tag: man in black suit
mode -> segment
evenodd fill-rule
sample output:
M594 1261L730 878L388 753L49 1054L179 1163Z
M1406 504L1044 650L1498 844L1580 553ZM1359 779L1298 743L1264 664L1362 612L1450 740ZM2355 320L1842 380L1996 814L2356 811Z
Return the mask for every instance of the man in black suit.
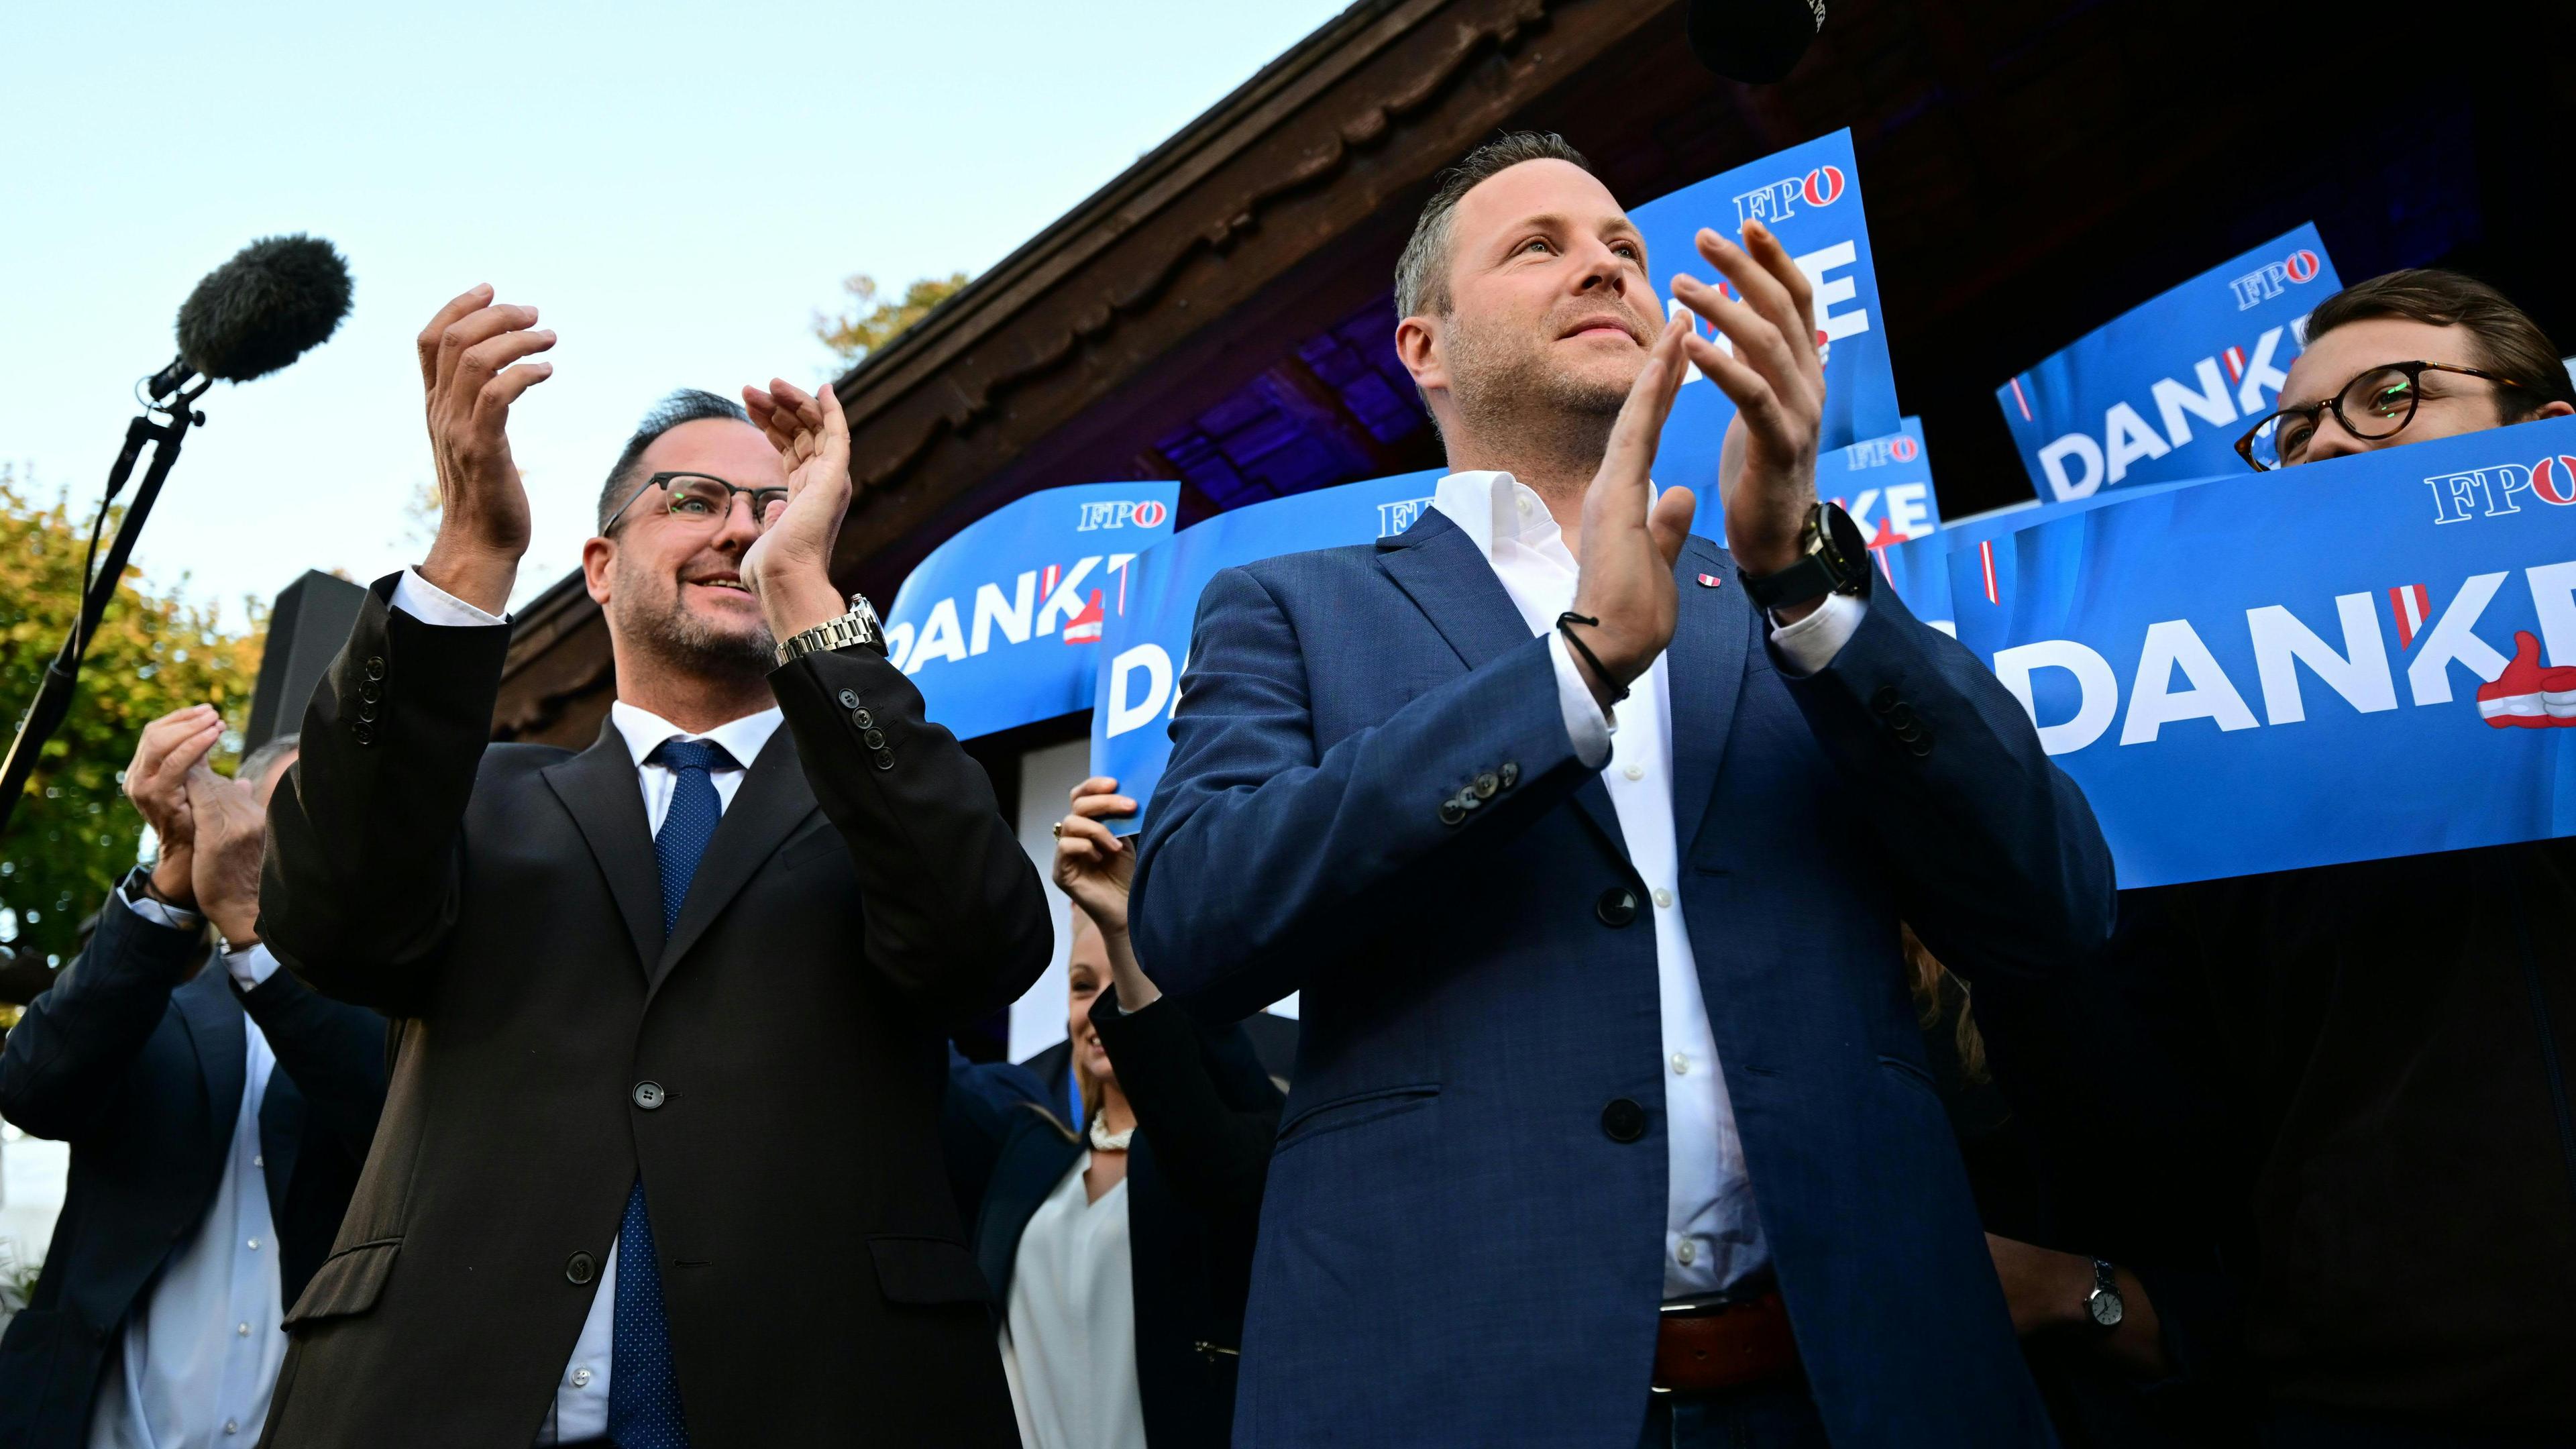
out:
M26 1449L245 1442L259 1433L285 1347L280 1316L317 1270L350 1198L384 1098L384 1022L371 1011L326 1000L283 970L255 933L264 803L295 758L292 735L253 752L230 782L201 764L224 729L214 709L200 704L147 726L124 784L159 840L155 864L130 873L103 908L88 948L32 1003L0 1052L0 1112L26 1131L72 1143L69 1191L31 1301L0 1339L0 1444ZM223 944L210 956L204 930L211 921Z
M266 1441L278 1445L510 1445L608 1439L627 1449L708 1444L1009 1445L1013 1429L980 1274L967 1251L937 1144L945 1036L1014 999L1043 969L1051 938L1039 880L998 813L989 782L886 659L873 616L835 591L826 569L851 490L841 409L782 382L744 390L751 414L709 394L679 394L645 422L610 473L583 566L610 633L621 698L587 752L487 742L529 512L504 431L511 402L548 373L535 313L476 288L442 308L418 339L442 501L441 529L425 563L380 582L308 712L299 788L277 799L263 922L282 955L315 986L397 1020L387 1118L332 1256L287 1320L293 1338Z

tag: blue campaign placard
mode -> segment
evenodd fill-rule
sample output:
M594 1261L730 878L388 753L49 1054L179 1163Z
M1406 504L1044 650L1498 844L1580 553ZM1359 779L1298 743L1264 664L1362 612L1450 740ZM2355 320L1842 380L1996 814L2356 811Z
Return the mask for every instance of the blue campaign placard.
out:
M1817 495L1844 507L1874 550L1928 536L1941 528L1941 514L1918 418L1906 417L1896 433L1819 451L1816 468Z
M1128 608L1108 622L1092 720L1092 773L1117 778L1122 793L1147 803L1170 755L1169 722L1178 699L1200 595L1211 577L1226 568L1282 554L1372 541L1407 530L1429 506L1444 469L1430 469L1304 493L1235 509L1193 526L1141 555L1128 567ZM1142 824L1139 818L1113 824L1123 834Z
M2043 522L2218 479L2196 478L2115 490L2061 503L2045 503L1982 515L1944 526L1934 534L1875 548L1881 571L1918 619L1955 636L1955 610L1951 593L1951 554L1964 550L1980 554L1979 583L1989 580L1993 540ZM2230 477L2248 476L2248 469L2239 467Z
M1090 708L1104 627L1126 601L1129 565L1138 554L1172 536L1177 482L1123 482L1060 487L1022 497L968 526L934 550L906 577L885 617L890 659L922 689L930 718L965 739Z
M1727 284L1697 251L1693 239L1703 226L1737 241L1743 221L1758 220L1774 232L1811 283L1815 324L1824 342L1827 391L1820 446L1829 450L1898 433L1902 426L1850 131L1842 130L1719 174L1632 209L1629 215L1646 241L1650 280L1672 316L1687 310L1671 299L1671 278L1683 272L1715 285ZM1723 392L1693 367L1678 395L1660 444L1655 473L1660 484L1692 486L1707 507L1714 505L1723 433L1737 410Z
M2313 223L2238 256L2134 309L2011 380L1996 391L2005 418L2042 502L2065 502L2111 488L2230 473L2243 468L2233 442L2273 409L2292 360L2303 350L2307 313L2341 286Z
M2576 418L2548 420L2169 489L2039 521L1947 555L1958 636L2030 710L2044 747L2084 790L2113 848L2124 888L2492 845L2576 833Z

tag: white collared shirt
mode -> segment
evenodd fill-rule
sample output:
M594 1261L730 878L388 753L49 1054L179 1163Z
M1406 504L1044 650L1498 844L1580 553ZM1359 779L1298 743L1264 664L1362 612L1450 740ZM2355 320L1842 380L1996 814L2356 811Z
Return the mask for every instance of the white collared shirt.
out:
M610 716L634 761L647 815L648 833L658 834L675 792L676 772L646 758L670 739L707 740L724 747L735 766L710 772L721 810L729 807L750 767L784 719L776 705L694 735L645 710L619 699L611 704ZM554 1410L536 1438L538 1444L577 1441L606 1435L618 1254L612 1240L586 1319L558 1384ZM437 588L408 568L397 585L390 605L425 623L441 626L490 626L506 622Z
M194 1233L137 1298L107 1358L86 1437L90 1449L193 1449L257 1443L284 1354L282 1275L266 1183L260 1116L276 1059L259 1026L245 1015L245 1067L242 1092L213 1199ZM134 900L119 886L117 905L165 927L200 930L204 918L148 898ZM223 956L222 967L247 988L274 971L276 961L262 945Z
M1659 655L1612 717L1604 715L1554 624L1573 602L1579 569L1543 499L1507 472L1476 471L1447 475L1438 484L1432 505L1467 535L1491 566L1532 633L1548 635L1563 716L1580 762L1602 770L1631 863L1649 892L1655 933L1669 1150L1664 1286L1668 1299L1708 1293L1742 1282L1767 1262L1740 1139L1722 1074L1680 897L1679 854L1673 808L1673 752L1667 656ZM1846 596L1833 595L1806 619L1771 631L1772 645L1798 673L1824 668L1857 626L1864 605Z

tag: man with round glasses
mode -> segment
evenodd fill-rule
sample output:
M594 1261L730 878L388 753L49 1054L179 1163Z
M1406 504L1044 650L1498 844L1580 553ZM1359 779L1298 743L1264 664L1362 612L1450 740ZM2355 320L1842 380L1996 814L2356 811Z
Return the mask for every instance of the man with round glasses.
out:
M275 1446L829 1444L1004 1447L1017 1442L980 1272L966 1249L938 1138L947 1034L1018 997L1047 962L1052 929L1040 884L982 773L894 667L865 600L837 593L827 570L852 487L839 400L775 381L735 403L701 391L673 394L631 437L600 493L582 577L605 616L618 698L587 751L489 741L509 629L502 618L530 532L506 428L511 406L551 372L535 311L476 287L443 307L417 340L443 510L428 559L378 584L305 716L303 765L270 808L275 839L261 882L263 939L312 986L392 1019L391 1084L381 1126L333 1250L284 1321L292 1337L263 1442Z
M2237 1357L2261 1399L2266 1447L2562 1444L2576 1437L2576 1166L2576 840L2560 839L2125 892L2109 973L2123 1004L2189 1067L2158 1080L2120 1083L2147 1147L2117 1165L2129 1181L2111 1194L2196 1200L2237 1301L2154 1290L2175 1358L2194 1370ZM2269 470L2576 412L2576 390L2548 337L2493 287L2448 271L2410 269L2357 283L2317 307L2275 413L2238 442L2249 464Z

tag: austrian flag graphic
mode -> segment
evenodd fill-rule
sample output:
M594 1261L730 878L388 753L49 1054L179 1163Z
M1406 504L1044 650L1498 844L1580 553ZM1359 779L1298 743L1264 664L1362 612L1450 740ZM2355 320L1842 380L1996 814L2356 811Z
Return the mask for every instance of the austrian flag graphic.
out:
M2479 688L2475 699L2480 716L2493 728L2543 728L2576 726L2576 667L2542 668L2539 641L2530 631L2516 631L2516 654L2496 680Z
M2401 651L2410 647L2423 628L2430 611L2428 592L2423 584L2389 589L2392 613L2397 630Z

